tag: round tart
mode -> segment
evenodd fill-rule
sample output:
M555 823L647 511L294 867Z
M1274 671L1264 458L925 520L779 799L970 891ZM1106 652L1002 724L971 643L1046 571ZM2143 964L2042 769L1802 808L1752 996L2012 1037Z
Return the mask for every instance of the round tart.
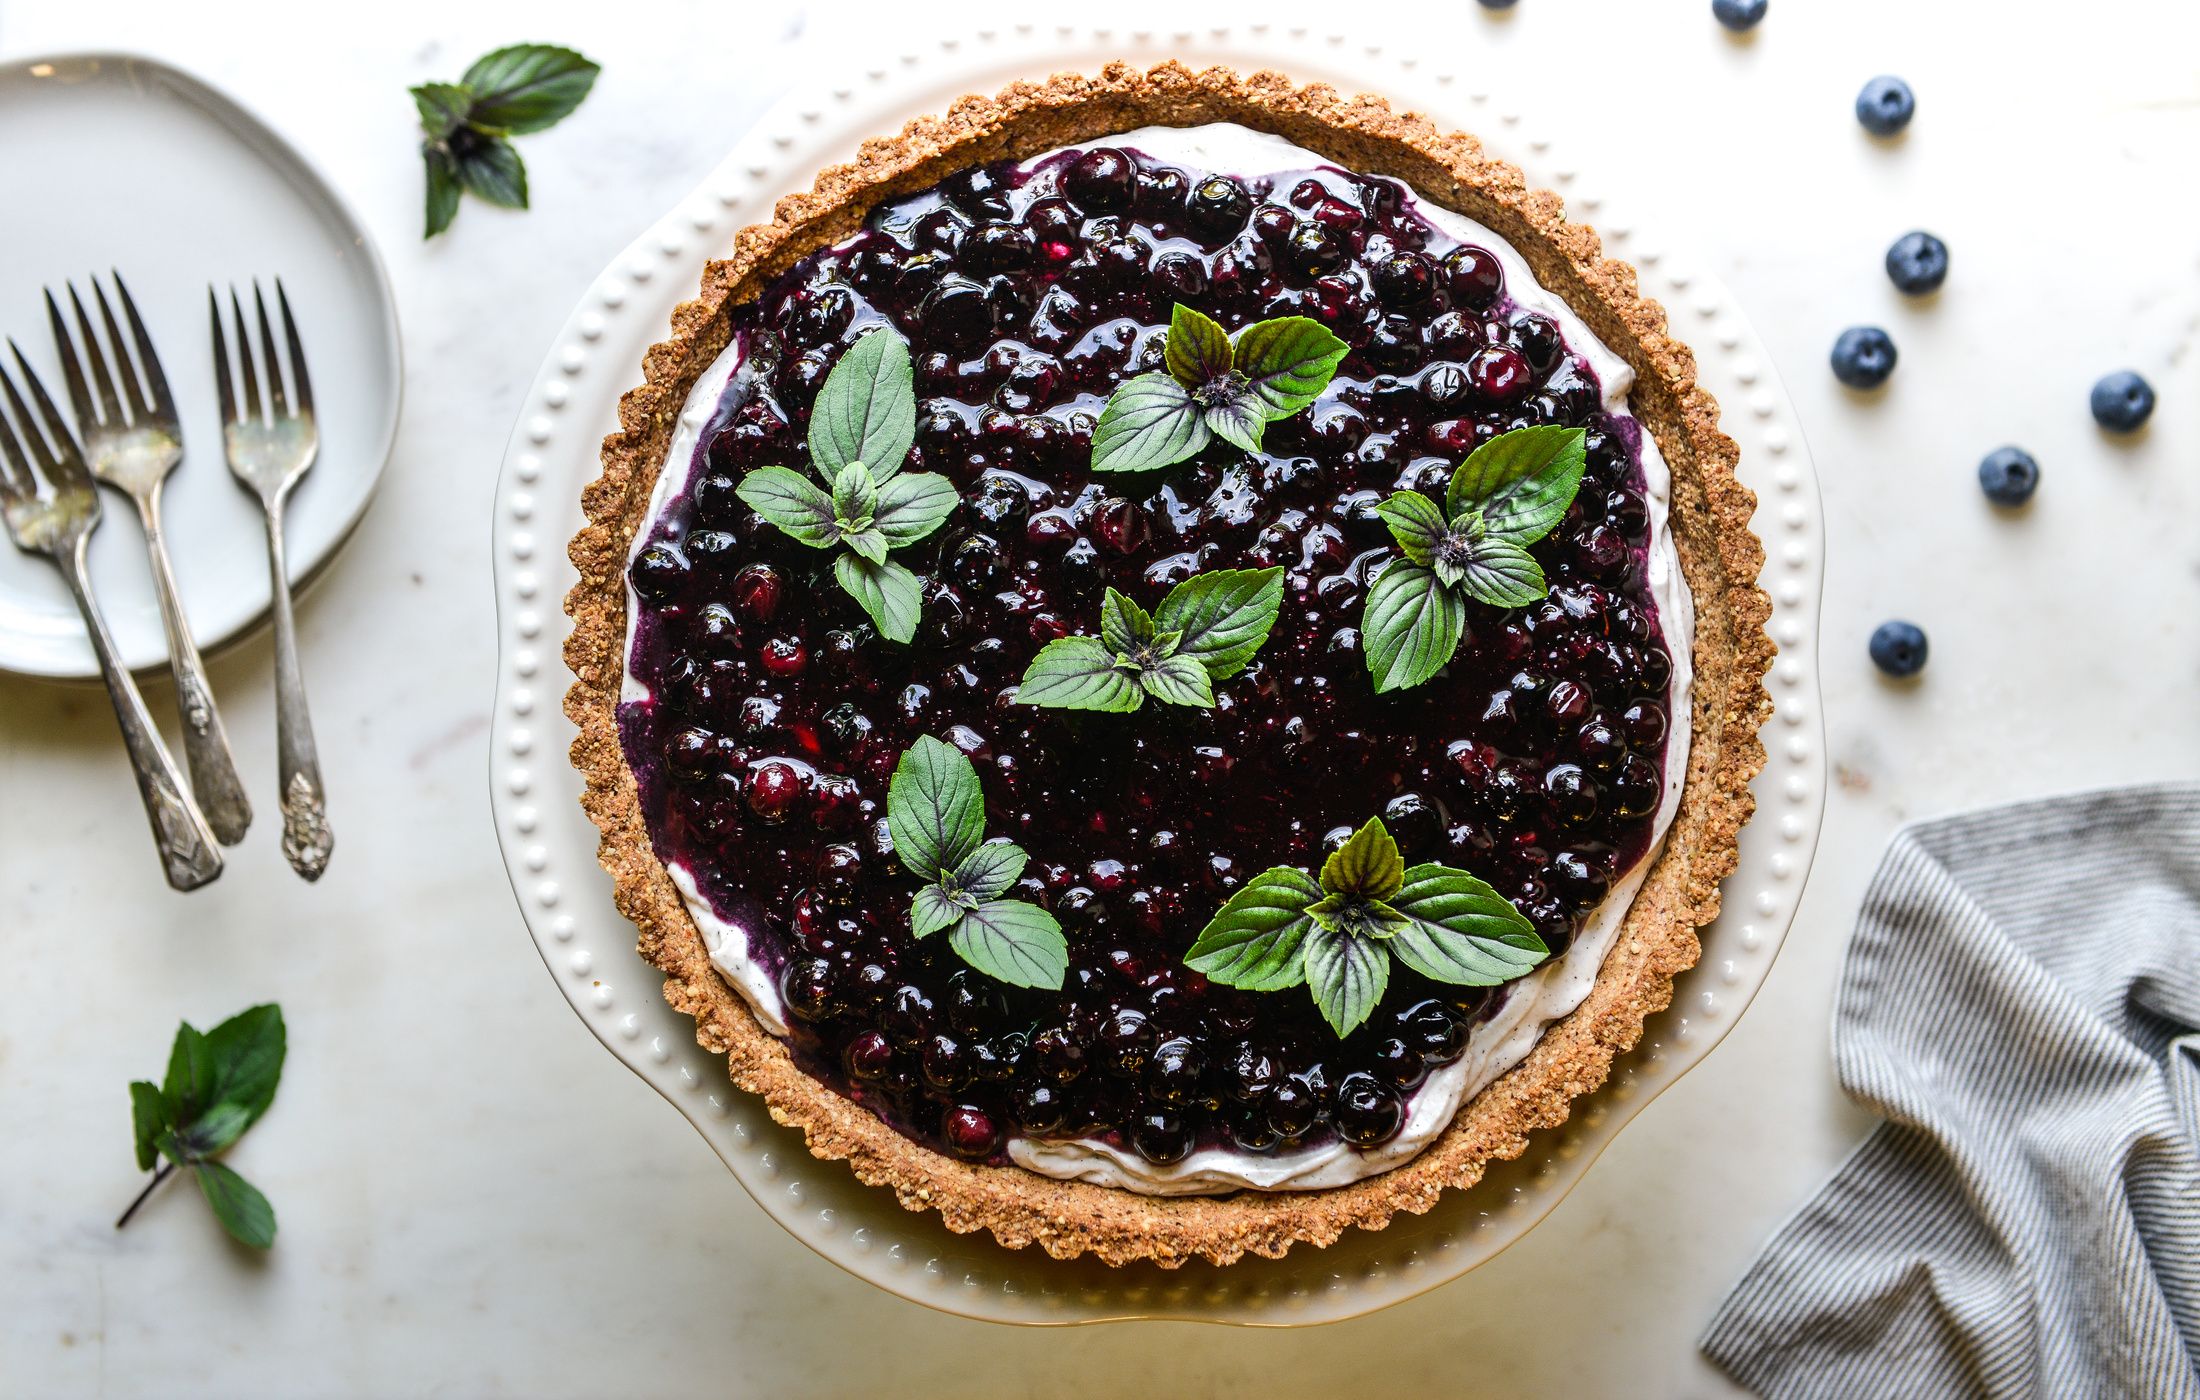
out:
M971 98L864 150L737 238L625 398L572 550L574 756L620 904L702 1043L811 1146L957 1229L1115 1263L1270 1255L1431 1207L1594 1090L1693 961L1750 808L1770 657L1752 505L1688 351L1591 233L1466 136L1278 75L1117 67Z

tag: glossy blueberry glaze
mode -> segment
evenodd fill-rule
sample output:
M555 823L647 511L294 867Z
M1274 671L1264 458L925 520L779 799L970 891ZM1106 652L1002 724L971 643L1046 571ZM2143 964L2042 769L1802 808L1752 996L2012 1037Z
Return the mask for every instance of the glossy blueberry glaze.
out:
M1241 881L1274 864L1310 866L1369 815L1382 814L1409 862L1436 859L1480 874L1518 904L1557 952L1648 845L1663 783L1670 664L1645 576L1650 518L1634 423L1604 414L1596 379L1553 322L1512 302L1496 259L1437 230L1398 183L1325 168L1243 181L1106 148L966 171L875 211L863 233L802 260L733 317L742 360L630 574L640 605L629 666L650 697L621 707L622 734L658 854L685 867L780 987L804 1067L919 1140L968 1159L1002 1161L1006 1136L1099 1136L1166 1163L1213 1142L1255 1151L1334 1138L1371 1146L1397 1133L1400 1106L1433 1066L1452 1061L1500 992L1438 986L1399 966L1377 1014L1340 1043L1302 991L1260 995L1207 984L1180 956ZM1472 603L1469 634L1449 672L1413 691L1374 696L1356 631L1367 579L1394 549L1373 505L1393 489L1441 490L1460 458L1497 432L1546 422L1589 429L1588 475L1567 519L1533 550L1553 584L1543 604L1507 612ZM910 647L881 642L814 552L747 512L732 487L755 466L806 468L805 414L836 354L883 318L910 339L919 423L909 468L946 473L965 495L954 519L900 557L927 579L923 620ZM1160 363L1161 331L1180 300L1234 328L1281 314L1317 316L1355 348L1318 404L1270 427L1261 457L1216 444L1192 463L1136 477L1092 476L1089 432L1114 385ZM912 881L894 863L883 821L887 782L902 749L929 732L967 751L985 784L989 832L1014 837L1033 857L1018 895L1050 907L1068 935L1072 971L1060 993L1003 988L908 932ZM1286 602L1267 646L1207 712L1152 704L1134 715L1074 714L1014 705L1010 688L1045 641L1096 628L1103 585L1153 606L1172 584L1201 569L1285 567Z

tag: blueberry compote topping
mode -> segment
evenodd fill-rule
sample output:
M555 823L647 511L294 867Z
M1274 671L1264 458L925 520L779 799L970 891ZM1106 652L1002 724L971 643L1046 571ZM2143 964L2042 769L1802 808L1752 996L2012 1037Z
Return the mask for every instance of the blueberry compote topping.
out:
M1510 300L1498 259L1435 228L1398 183L1325 168L1251 180L1169 166L1127 150L1099 149L970 170L876 210L861 233L798 263L733 318L742 358L699 443L684 492L666 505L630 572L640 602L630 668L650 694L621 708L623 736L658 853L684 866L779 988L804 1067L920 1141L967 1159L1003 1161L1008 1137L1099 1137L1165 1164L1209 1144L1244 1150L1393 1138L1414 1087L1463 1053L1470 1028L1504 993L1437 985L1401 967L1368 1023L1340 1041L1305 995L1260 995L1209 984L1180 961L1202 925L1245 879L1273 865L1318 866L1327 848L1379 813L1410 861L1441 861L1483 876L1527 914L1556 955L1649 843L1663 783L1671 668L1645 572L1651 519L1632 421L1604 413L1596 378L1551 320ZM1509 612L1471 603L1468 635L1447 672L1417 689L1375 696L1356 631L1369 572L1395 551L1375 504L1401 487L1436 493L1472 447L1509 428L1542 423L1588 429L1587 478L1565 521L1533 550L1552 583L1542 603ZM908 469L946 473L963 503L936 535L897 555L927 580L913 644L881 642L824 562L741 506L733 485L763 464L806 469L805 418L827 370L854 337L885 319L911 342L920 404ZM1289 314L1319 317L1354 348L1320 402L1269 427L1262 456L1215 444L1191 462L1153 474L1093 477L1090 431L1116 384L1161 364L1161 333L1180 300L1235 328ZM1067 933L1071 968L1061 992L1006 988L910 933L911 880L892 857L884 806L896 758L925 733L957 745L979 767L988 825L1032 854L1016 896L1045 905ZM1267 645L1207 710L1168 706L1096 715L1016 705L1013 684L1046 641L1094 628L1104 585L1151 606L1195 570L1284 567L1285 603Z

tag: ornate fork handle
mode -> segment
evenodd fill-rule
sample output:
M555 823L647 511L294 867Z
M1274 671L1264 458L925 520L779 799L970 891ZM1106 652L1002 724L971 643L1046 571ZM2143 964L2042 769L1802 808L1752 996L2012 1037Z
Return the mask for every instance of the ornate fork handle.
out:
M251 821L251 807L236 767L200 655L183 612L164 540L161 517L160 487L157 483L136 497L156 587L182 723L182 739L193 792L210 829L221 843L233 845L242 839Z
M184 787L182 777L154 727L137 687L118 657L112 638L91 592L83 542L63 560L62 571L87 625L135 774L140 793L171 886L184 891L205 885L220 875L224 864L211 832Z
M333 847L317 753L297 651L292 602L284 551L284 499L272 494L264 502L271 576L276 668L279 776L281 788L282 847L285 857L300 876L312 882L324 872Z

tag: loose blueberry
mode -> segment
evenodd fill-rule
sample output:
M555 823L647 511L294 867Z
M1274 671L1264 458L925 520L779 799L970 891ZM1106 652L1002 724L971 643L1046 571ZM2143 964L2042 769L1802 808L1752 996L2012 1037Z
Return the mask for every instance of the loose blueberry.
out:
M1944 242L1930 233L1915 230L1896 240L1885 255L1885 268L1894 285L1906 295L1919 296L1936 291L1944 282L1949 270L1949 252Z
M1915 113L1915 97L1907 83L1894 76L1878 76L1866 83L1855 100L1856 119L1875 136L1890 137L1902 131L1909 124Z
M1929 649L1926 634L1912 622L1896 620L1883 623L1872 634L1869 645L1870 658L1880 670L1891 677L1906 678L1914 676L1922 670L1927 661Z
M2119 433L2135 432L2147 422L2155 407L2156 395L2150 384L2135 371L2123 370L2103 376L2093 387L2090 400L2091 412L2096 422L2104 429Z
M1482 8L1493 10L1508 10L1516 4L1518 0L1478 0Z
M1751 29L1764 19L1768 6L1768 0L1712 0L1712 10L1717 21L1730 31L1741 32Z
M1876 327L1853 327L1838 336L1830 357L1833 374L1843 385L1860 390L1876 389L1885 383L1894 370L1897 359L1896 346L1886 331Z
M2040 469L2035 459L2021 448L2007 446L1995 450L1982 459L1977 470L1982 491L1994 504L2011 508L2023 506L2033 495L2039 483Z

